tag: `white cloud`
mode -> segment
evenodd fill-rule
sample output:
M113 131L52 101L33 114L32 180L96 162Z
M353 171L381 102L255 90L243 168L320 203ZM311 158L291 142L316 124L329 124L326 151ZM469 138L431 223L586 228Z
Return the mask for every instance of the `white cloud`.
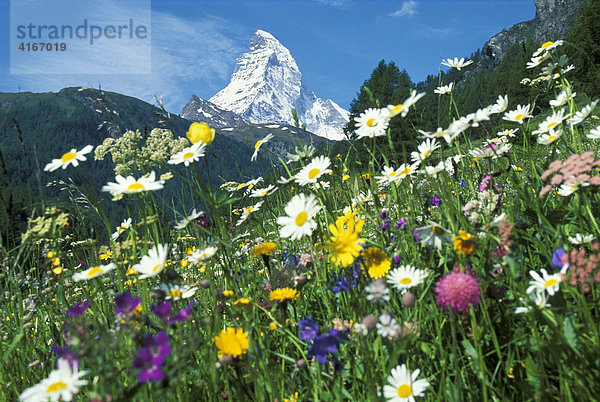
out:
M390 14L390 16L396 17L400 17L408 15L408 16L412 16L418 13L417 8L418 3L416 1L412 0L407 0L409 1L404 1L401 7L401 8Z

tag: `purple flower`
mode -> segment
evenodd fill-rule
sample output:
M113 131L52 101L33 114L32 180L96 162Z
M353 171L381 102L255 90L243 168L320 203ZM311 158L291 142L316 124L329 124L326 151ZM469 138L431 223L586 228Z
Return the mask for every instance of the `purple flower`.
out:
M407 223L405 219L403 218L402 218L396 222L396 228L403 228L405 227Z
M382 220L385 219L387 219L388 215L387 211L383 210L380 212L380 216Z
M569 256L567 252L564 248L558 248L553 252L552 259L552 264L556 267L560 269L564 268L565 266L569 267Z
M328 285L329 289L335 293L338 293L342 291L350 292L350 287L354 287L356 286L354 282L348 275L342 274L334 274L334 284Z
M115 297L115 301L116 305L115 309L115 313L119 313L125 315L130 314L140 305L141 301L140 297L133 298L130 292L128 291Z
M86 299L86 300L80 303L75 304L66 314L67 317L76 317L80 316L86 311L90 304L89 299Z
M390 221L384 221L381 223L380 230L384 231L388 229L390 226Z
M436 196L435 196L430 200L429 204L432 206L437 206L441 205L442 202L440 198Z
M416 228L413 232L413 236L415 240L415 242L419 242L420 240L420 234L419 236L420 231L417 229Z
M171 301L159 301L156 305L152 305L150 308L151 312L161 319L167 319L170 314L172 309L172 305Z
M139 350L138 355L134 360L134 367L141 369L137 376L138 382L146 382L150 380L157 382L164 378L164 374L161 367L164 365L165 359L170 353L172 349L170 344L168 343L169 337L167 333L161 330L154 338L149 332L144 339L145 347Z
M314 339L319 333L320 329L319 325L314 322L310 316L307 316L306 320L302 320L298 322L298 326L301 331L300 336L299 334L299 339L305 341L310 341Z
M176 322L185 322L189 318L191 314L191 310L194 304L194 303L193 299L188 305L187 307L181 309L172 317L168 320L167 324L172 324Z
M481 293L478 281L476 277L468 273L463 273L459 271L453 271L442 278L437 284L435 290L437 294L436 304L443 309L451 310L456 313L468 314L468 306L476 306L480 301L481 297Z
M393 259L393 260L395 264L399 264L401 262L401 258L399 254L394 254Z
M79 368L80 364L79 358L75 352L65 347L55 346L51 346L51 352L53 353L60 359L66 360L73 371L77 370ZM57 362L57 369L58 367L58 360Z
M466 185L466 183L462 180L461 179L460 186L461 187L465 187Z
M485 174L479 187L479 191L482 191L489 187L493 187L494 186L494 182L490 174Z
M327 334L316 337L311 344L307 353L307 357L311 360L314 356L318 362L325 365L329 353L337 353L339 344L347 339L346 332L333 329Z

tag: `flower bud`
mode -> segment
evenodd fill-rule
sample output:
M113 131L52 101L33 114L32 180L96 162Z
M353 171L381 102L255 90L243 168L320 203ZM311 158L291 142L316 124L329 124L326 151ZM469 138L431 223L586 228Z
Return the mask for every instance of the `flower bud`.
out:
M372 315L366 315L368 316L364 317L361 323L363 325L370 331L374 329L375 328L378 321L378 319L376 316Z
M406 291L402 296L402 301L405 306L410 308L414 307L416 299L415 295L411 292L410 291Z

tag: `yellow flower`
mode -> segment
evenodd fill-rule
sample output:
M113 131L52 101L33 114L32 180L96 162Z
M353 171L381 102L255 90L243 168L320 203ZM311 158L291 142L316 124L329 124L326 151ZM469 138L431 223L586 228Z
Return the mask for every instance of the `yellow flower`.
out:
M112 256L112 252L109 250L107 250L106 253L100 254L99 257L102 260L107 260L111 258Z
M50 259L54 259L56 257L56 253L52 251L51 251L47 253L46 258Z
M194 246L191 248L187 248L186 251L186 255L190 255L191 254L195 251L196 251L196 247Z
M57 257L53 259L52 264L52 265L56 266L59 266L60 264L60 259Z
M138 274L138 271L134 270L136 269L130 268L126 271L126 276L128 276Z
M274 331L278 329L278 326L276 322L271 322L269 327L270 329L270 330Z
M454 248L459 255L470 255L474 253L476 249L477 245L475 236L470 234L463 230L459 230L459 236L451 237L454 244Z
M255 246L252 250L251 254L257 257L263 255L271 255L271 253L277 249L277 245L274 243L270 242L266 242Z
M273 290L270 294L270 300L276 300L280 302L283 302L287 300L296 300L300 297L299 296L296 289L292 289L287 287L285 288L280 288Z
M185 134L192 144L194 144L200 141L208 146L214 140L215 134L215 129L211 128L207 124L203 122L199 123L195 122L190 125L188 132Z
M251 309L253 306L251 299L247 298L240 298L234 302L234 306L238 308L244 308Z
M391 263L389 258L385 252L376 247L369 247L363 251L362 255L364 260L361 265L362 269L368 271L369 276L374 279L381 278L385 276L391 267Z
M52 270L54 274L59 275L63 272L63 267L61 266L59 266L57 267Z
M219 335L213 338L213 340L219 352L219 357L225 355L229 355L235 358L247 353L249 345L248 338L248 333L243 331L243 329L237 328L227 327L219 333Z
M226 290L222 292L224 297L229 298L233 296L234 294L234 292L230 290Z
M350 176L346 174L345 173L342 177L342 182L346 181L350 179Z
M184 259L180 261L180 264L182 268L184 268L188 266L189 262L186 260Z
M371 179L370 178L370 174L369 173L365 173L361 175L361 178L366 181L367 180Z
M325 248L329 249L330 255L330 259L334 264L339 265L347 266L353 263L355 259L360 253L364 239L359 236L365 221L355 218L353 212L351 212L337 219L335 225L330 224L329 229L332 235L329 242L325 244Z

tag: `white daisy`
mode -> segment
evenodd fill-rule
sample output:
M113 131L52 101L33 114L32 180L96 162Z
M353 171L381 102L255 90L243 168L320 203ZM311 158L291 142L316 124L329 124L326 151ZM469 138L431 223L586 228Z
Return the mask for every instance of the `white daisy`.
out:
M420 270L410 265L402 265L392 270L387 275L387 282L399 291L403 292L407 289L421 284L428 275L428 272L424 270Z
M585 136L590 139L600 139L600 126L599 126L590 130L590 132Z
M112 235L112 241L116 241L120 235L122 233L127 229L129 228L132 222L132 218L128 218L122 222L120 226L116 228L116 230Z
M188 224L202 216L204 213L204 211L201 211L197 212L196 209L193 209L190 214L186 217L185 217L175 225L175 229L180 230L185 228Z
M598 103L598 100L596 100L591 103L587 105L581 110L576 112L575 116L574 116L568 120L568 123L572 125L579 125L585 121L587 119Z
M437 87L434 91L434 93L441 94L448 94L452 92L453 87L453 83L450 83L450 84L443 86Z
M559 40L555 42L549 41L548 41L541 45L541 47L536 50L533 54L534 57L538 56L543 53L545 53L544 54L553 49L563 44L563 40Z
M508 97L507 95L503 96L499 95L495 104L490 106L491 113L500 113L505 112L508 106Z
M165 299L171 299L175 300L188 298L193 296L199 288L194 287L190 287L186 285L168 284L160 284L157 289L165 293Z
M437 223L433 221L429 221L429 225L422 227L416 229L416 232L420 238L420 242L429 245L441 251L443 242L451 242L452 238L452 233L442 227Z
M243 209L242 212L240 219L237 221L236 226L237 226L241 225L244 221L248 219L251 214L259 210L263 203L263 201L260 201L254 205L249 206Z
M579 233L578 233L573 237L569 236L568 239L572 244L577 245L588 243L592 242L595 238L594 235L588 234L590 235L583 235Z
M330 182L328 181L324 181L322 182L318 182L313 184L313 189L317 190L320 189L329 189L330 187Z
M549 104L554 107L559 107L565 105L569 100L574 98L576 96L576 92L571 95L570 95L564 90L562 90L557 96L554 100L549 100Z
M184 163L185 166L188 166L192 163L197 161L205 155L206 144L200 141L196 143L171 156L171 157L167 163L172 165Z
M387 105L388 116L391 118L397 116L399 113L403 118L409 113L410 107L414 104L421 98L426 94L424 93L419 93L418 94L416 90L412 90L410 96L403 103L396 105Z
M77 365L72 368L70 363L65 359L59 359L57 362L57 369L52 371L46 379L44 379L39 383L23 391L19 397L20 401L24 402L45 401L49 400L53 401L57 401L61 399L65 401L71 401L74 395L78 393L80 387L85 385L89 382L86 380L82 380L81 377L87 374L88 370L79 371Z
M87 145L79 151L76 151L76 149L72 149L68 152L64 154L58 159L53 159L53 161L49 163L45 166L44 171L49 171L51 172L56 170L59 168L66 169L70 165L77 167L80 161L85 161L88 159L83 155L85 155L92 151L93 147L92 145Z
M387 185L394 183L399 183L401 179L399 177L399 172L398 170L388 166L385 166L382 171L380 176L376 176L377 181L380 186Z
M156 246L148 250L148 254L142 257L139 263L132 266L134 270L142 274L138 279L143 279L159 275L165 267L169 246L165 244Z
M536 305L541 309L547 308L552 306L547 303L547 296L545 292L533 292L529 294L529 295ZM515 314L519 314L526 313L531 311L531 306L527 305L528 306L517 307L515 310ZM521 303L527 304L527 300L520 298Z
M355 118L357 130L356 131L358 138L384 136L389 123L388 111L385 109L369 108L358 117Z
M563 132L561 128L557 129L559 130L552 130L551 129L549 133L542 134L542 135L538 137L537 141L539 144L548 145L554 142L559 138L562 136Z
M266 143L271 139L273 138L273 135L270 133L262 139L259 140L255 143L254 148L255 149L253 154L251 158L251 161L255 161L258 155L258 153L262 145Z
M527 69L534 68L538 66L549 58L549 54L547 53L542 54L544 55L536 56L532 57L530 61L528 62L527 63L526 67Z
M559 195L564 196L568 196L572 194L578 190L582 186L589 186L589 183L585 182L581 182L576 181L567 183L561 185L558 191Z
M518 104L517 109L506 112L503 117L503 120L515 122L518 122L519 124L523 124L523 119L533 117L530 113L530 104L528 104L523 106Z
M530 286L526 290L527 293L538 292L542 292L547 291L550 296L554 295L558 291L560 287L559 285L562 280L562 274L566 273L568 266L566 266L561 269L559 273L549 275L545 269L541 269L542 276L535 271L531 270L529 272L531 276L534 280L529 282Z
M300 185L303 186L310 183L316 183L321 176L331 172L329 168L330 164L330 159L324 156L320 156L315 158L307 165L303 169L299 171L295 177L296 182Z
M307 159L313 156L316 151L315 147L311 145L305 146L295 147L296 154L292 154L288 153L286 155L287 159L287 163L296 162Z
M74 281L78 281L91 279L104 274L113 270L117 267L114 263L110 263L110 264L102 266L98 266L92 267L84 271L76 273L72 277Z
M116 183L110 181L107 185L103 186L103 191L107 191L114 195L121 194L131 194L162 189L165 182L164 180L155 180L155 172L153 171L148 175L136 180L133 176L129 176L126 178L120 175L116 175Z
M404 364L392 369L390 376L387 379L389 385L385 385L383 389L384 396L387 401L396 402L414 402L416 397L421 397L430 385L428 381L424 379L417 379L420 373L419 369L415 370L411 374Z
M435 139L428 139L419 145L418 146L418 152L416 151L411 152L411 160L414 162L420 162L424 160L434 151L440 147L440 146Z
M263 179L262 177L258 177L258 178L251 180L247 182L238 184L236 188L236 190L240 190L246 188L248 192L249 191L258 183L263 181Z
M291 238L291 240L297 240L305 235L310 236L317 225L313 218L319 212L321 208L316 198L312 195L306 196L301 193L293 197L284 208L284 210L287 216L278 217L277 224L281 226L279 233L282 238Z
M495 159L500 156L508 152L513 145L509 143L504 143L495 147L491 146L481 147L475 148L470 151L470 153L473 157L478 159L489 158Z
M436 166L426 166L425 169L426 174L433 177L437 177L437 174L445 170L445 165L444 161L439 162Z
M277 189L274 185L270 185L268 186L269 187L252 190L250 197L256 198L260 198L265 197L275 192Z
M451 142L451 138L448 134L448 132L440 127L438 127L438 129L434 132L430 132L422 130L418 130L418 132L428 138L434 139L435 138L444 138L448 144L449 143Z
M554 111L552 115L547 117L541 124L540 122L538 129L533 131L532 134L540 134L545 133L556 127L560 124L568 117L564 115L566 114L564 109L557 110L559 111Z
M465 58L461 58L460 60L456 57L453 59L448 58L448 59L442 61L441 64L452 68L455 68L460 71L463 67L467 66L473 63L473 62L474 61L470 60L465 61Z
M208 260L210 258L215 255L218 250L218 248L213 246L210 246L205 248L200 250L200 249L195 251L187 257L188 261L192 264L197 264L202 261Z
M515 129L506 129L497 133L497 136L508 137L514 137L517 135L515 134L519 129L517 128Z
M447 143L450 144L454 138L455 138L471 126L463 119L459 119L457 120L453 121L446 130L445 130L449 139L450 140L446 139Z

